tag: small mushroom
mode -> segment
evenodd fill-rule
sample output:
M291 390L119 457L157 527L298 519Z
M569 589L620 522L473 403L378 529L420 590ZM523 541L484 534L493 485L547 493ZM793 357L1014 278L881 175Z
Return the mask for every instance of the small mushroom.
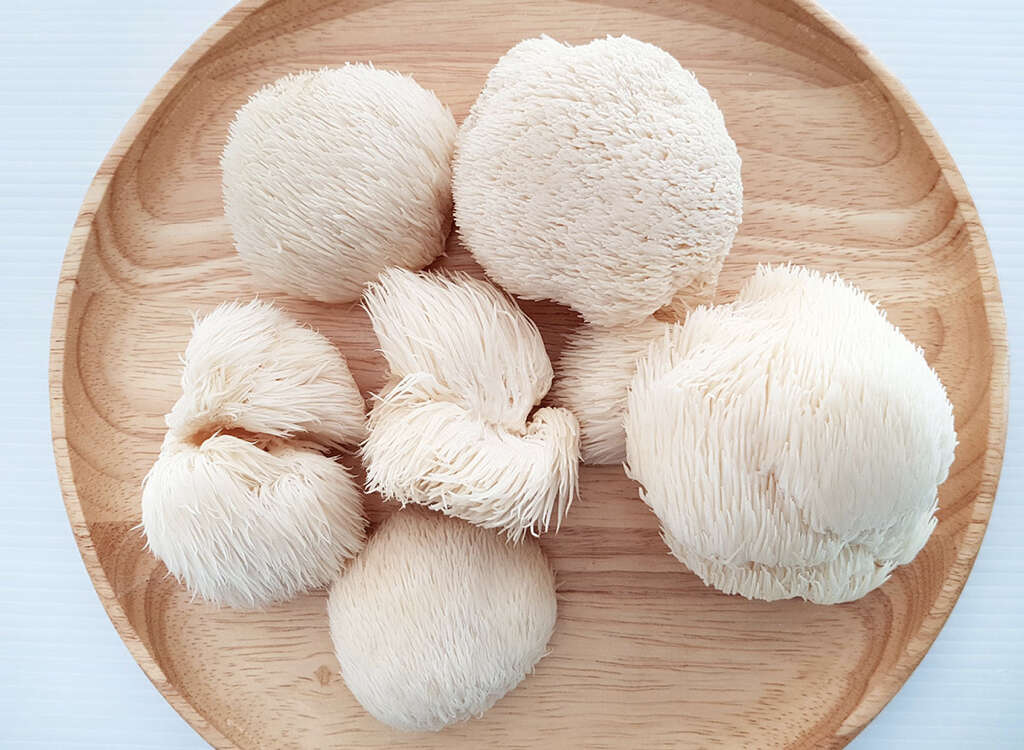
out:
M600 327L584 325L571 336L562 352L558 365L558 375L552 390L551 402L571 411L579 420L581 455L586 464L622 464L626 458L624 422L628 388L635 373L638 359L646 354L651 344L662 335L670 324L650 317L633 326Z
M183 357L182 393L166 420L170 430L184 437L200 438L219 430L237 429L278 438L305 438L331 448L357 444L365 437L365 403L342 355L323 335L298 324L274 305L255 300L246 304L224 303L197 321Z
M489 528L501 529L513 540L558 526L578 491L578 425L575 417L565 409L546 408L530 413L545 395L552 380L552 368L537 328L510 299L492 286L464 275L418 274L392 268L367 289L365 305L391 371L390 383L376 398L369 419L369 434L362 447L368 490L380 493L385 499L420 504Z
M912 561L934 528L938 486L947 478L956 443L952 409L944 387L921 353L864 294L836 276L785 266L759 268L731 304L695 310L683 325L672 325L638 364L626 407L627 473L641 485L641 497L659 517L664 538L672 553L706 583L728 593L768 600L797 597L824 604L855 600L883 583L895 567Z
M451 113L435 96L408 76L362 64L291 74L259 90L236 114L222 158L224 208L241 260L267 289L325 302L344 302L359 298L363 286L389 265L420 269L442 253L451 227L451 159L457 128Z
M479 716L523 680L545 654L556 622L557 607L554 574L535 539L511 546L490 532L439 514L408 510L393 514L371 537L365 549L331 588L327 607L331 636L343 679L359 703L378 720L394 728L409 731L437 731L453 723Z
M729 251L742 216L741 161L718 107L696 78L663 49L623 36L570 47L545 36L520 42L498 61L460 130L453 167L455 215L462 240L490 277L509 291L527 299L550 299L574 308L589 323L604 326L635 324L682 299L704 301L714 290L723 259Z
M356 443L365 433L363 400L341 354L320 334L298 325L273 306L255 301L246 305L224 304L197 322L185 353L181 396L166 419L169 428L160 455L143 483L142 524L149 548L193 594L214 603L243 608L261 608L328 584L363 545L365 523L360 489L343 465L331 455L342 445Z
M197 445L179 440L169 432L158 459L145 480L142 504L144 528L149 548L194 595L213 603L245 609L259 609L327 585L363 546L365 525L360 488L340 463L313 450L292 447L284 441L270 440L262 445L228 434L215 434Z
M429 373L477 417L511 427L519 427L548 391L553 379L553 369L537 327L512 300L492 285L462 273L428 272L417 274L401 269L389 269L367 288L363 301L394 381L414 373Z

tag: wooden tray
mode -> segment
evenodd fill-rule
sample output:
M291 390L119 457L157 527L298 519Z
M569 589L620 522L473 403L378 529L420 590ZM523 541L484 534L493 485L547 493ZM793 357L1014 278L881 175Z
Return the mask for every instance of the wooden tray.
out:
M52 342L52 420L57 466L72 527L98 593L128 648L167 700L214 746L251 748L404 747L484 748L839 747L848 742L893 696L929 647L957 599L982 539L999 476L1006 424L1007 353L1004 316L993 261L965 184L935 132L899 84L826 14L806 0L734 1L626 0L458 3L283 0L239 5L203 36L168 73L133 117L96 175L73 230L58 287ZM194 603L144 549L138 525L140 482L158 453L166 413L178 393L179 356L190 333L190 312L260 291L236 259L221 205L218 159L231 115L258 86L289 72L361 59L413 74L463 118L497 57L520 39L544 32L574 43L621 32L663 46L695 73L718 101L743 158L746 203L742 229L723 273L720 299L728 300L759 261L789 261L840 273L873 294L937 369L954 402L960 443L950 478L941 489L940 524L924 551L880 590L855 603L827 608L794 601L766 605L708 590L666 553L652 516L618 467L585 468L581 496L560 533L542 539L560 580L560 615L550 654L533 675L482 718L431 736L390 732L363 712L345 688L330 648L322 593L261 613L237 613ZM279 298L285 308L327 334L345 353L365 393L381 384L383 366L364 315L356 305L334 307ZM541 327L553 357L578 319L557 305L524 304ZM443 265L479 271L454 239ZM373 519L391 510L368 500Z

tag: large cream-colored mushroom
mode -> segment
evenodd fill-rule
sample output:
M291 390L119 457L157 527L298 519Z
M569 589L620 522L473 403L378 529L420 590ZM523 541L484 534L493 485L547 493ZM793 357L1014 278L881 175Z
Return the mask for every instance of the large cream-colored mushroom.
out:
M365 433L363 401L342 355L321 335L297 324L271 305L255 302L246 305L224 304L197 322L183 359L182 394L167 418L168 432L158 459L145 480L142 497L142 520L149 548L194 595L215 603L242 608L260 608L328 584L363 545L365 523L360 489L343 466L331 455L339 446L357 442Z
M392 374L388 385L376 399L369 418L369 433L362 449L368 488L387 499L420 504L483 526L502 530L513 540L558 526L577 493L579 452L577 419L565 409L544 408L531 415L553 381L551 365L536 327L512 301L492 286L464 275L418 274L392 268L367 289L365 304Z
M359 63L289 75L259 90L236 114L222 158L224 208L240 257L265 288L325 302L343 302L359 298L363 286L389 265L421 269L443 252L451 224L450 162L457 130L451 113L432 92L421 88L411 77Z
M481 714L522 681L545 654L557 617L554 574L535 539L511 546L494 534L459 520L420 510L403 510L391 516L369 539L364 551L332 586L328 603L330 630L342 677L355 698L379 721L401 730L434 731Z
M956 444L952 409L942 384L921 353L863 293L837 278L794 267L762 268L747 282L734 303L693 311L684 325L672 325L639 363L629 394L626 415L628 474L641 484L641 496L661 520L663 536L672 553L707 583L726 592L766 600L800 597L822 604L855 600L883 583L895 567L912 561L934 528L938 486L946 479Z
M740 159L717 105L692 74L661 48L626 37L600 39L574 47L544 37L520 42L498 61L459 132L453 170L455 213L461 238L490 277L509 291L527 299L550 299L574 308L591 324L606 326L638 323L665 306L706 300L714 290L723 259L729 251L743 212Z

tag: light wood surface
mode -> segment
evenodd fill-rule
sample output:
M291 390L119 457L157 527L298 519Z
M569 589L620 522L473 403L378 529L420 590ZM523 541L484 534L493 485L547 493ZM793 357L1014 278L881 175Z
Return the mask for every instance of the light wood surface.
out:
M91 185L71 238L57 294L51 372L54 448L72 527L99 594L135 658L175 708L216 747L814 747L843 746L884 706L927 650L956 600L981 541L999 473L1006 421L1006 326L989 249L963 182L941 142L899 85L821 11L802 2L534 2L530 3L302 2L242 3L185 53L134 116ZM261 613L239 613L192 602L141 545L138 485L159 451L164 415L176 397L180 353L189 335L191 312L260 291L238 263L221 210L218 161L230 117L252 90L289 71L362 59L410 73L464 117L495 58L516 41L542 32L576 43L620 32L663 46L696 74L717 100L744 159L745 220L722 277L720 299L727 301L758 262L787 260L840 273L872 293L936 368L954 401L960 444L950 478L941 489L940 524L925 550L881 589L856 603L825 608L800 602L756 603L710 591L666 553L652 516L617 467L584 468L581 497L559 534L542 539L560 580L560 617L550 654L524 683L481 719L432 735L404 735L385 729L362 711L345 689L330 649L321 593ZM383 368L364 314L355 305L329 306L277 297L286 310L318 327L342 349L366 393L382 383ZM523 304L541 327L553 358L577 319L554 304ZM443 265L478 271L454 239ZM371 497L367 504L374 520L390 510Z

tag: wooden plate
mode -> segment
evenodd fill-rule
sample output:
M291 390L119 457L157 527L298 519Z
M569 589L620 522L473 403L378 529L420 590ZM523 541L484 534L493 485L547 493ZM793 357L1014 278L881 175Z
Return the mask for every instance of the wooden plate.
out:
M1004 316L990 252L966 187L939 138L900 85L826 14L805 0L708 1L626 0L455 3L286 0L237 6L197 42L157 86L122 134L94 180L72 234L58 288L52 343L52 416L56 460L71 524L97 590L130 651L170 703L214 746L247 748L406 747L838 747L849 741L892 697L927 650L957 599L980 544L1000 473L1006 422L1007 353ZM232 114L259 85L289 72L361 59L410 73L464 117L496 58L518 40L544 32L574 43L621 32L662 46L695 72L719 102L743 158L745 221L724 271L720 299L729 299L758 262L789 261L840 273L874 295L938 371L955 405L960 442L951 476L941 489L940 524L924 551L884 586L859 602L838 606L751 602L707 589L667 554L651 515L617 467L589 468L583 471L582 498L560 533L542 539L560 578L560 619L549 655L523 684L482 718L431 736L391 732L361 710L344 686L329 644L322 593L258 614L217 610L190 599L144 549L138 525L140 482L158 453L166 413L178 392L179 357L189 334L191 312L260 291L236 259L221 207L218 159ZM365 317L355 304L334 307L280 298L286 309L323 330L343 350L366 393L381 384L383 368ZM553 357L578 319L555 305L525 304L541 327ZM454 240L444 265L478 270ZM374 519L391 510L369 500Z

